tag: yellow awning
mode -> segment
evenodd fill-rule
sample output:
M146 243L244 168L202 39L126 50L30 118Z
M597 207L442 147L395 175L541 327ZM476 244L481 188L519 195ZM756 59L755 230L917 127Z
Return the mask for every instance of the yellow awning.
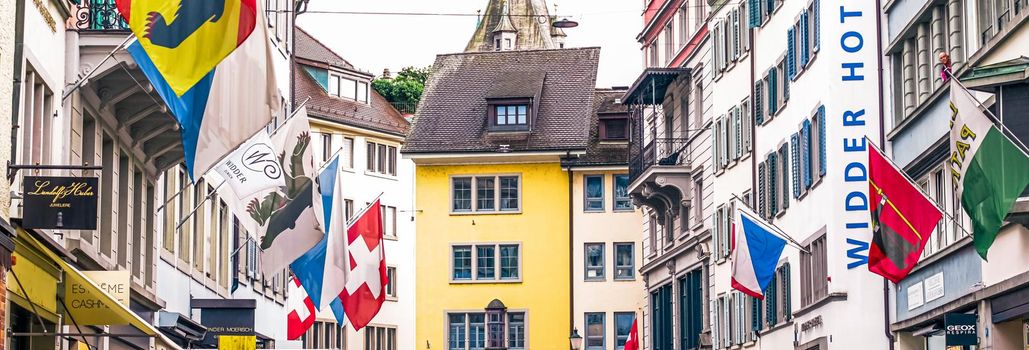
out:
M178 350L182 349L158 331L155 327L119 302L78 269L70 265L54 252L47 248L30 233L18 228L18 240L29 245L31 249L40 252L65 272L65 278L63 282L68 288L80 288L76 291L87 299L91 299L95 301L94 307L87 311L77 311L67 310L75 320L90 321L102 320L104 325L130 325L147 335L156 337L160 348ZM70 324L71 318L65 318L65 324Z

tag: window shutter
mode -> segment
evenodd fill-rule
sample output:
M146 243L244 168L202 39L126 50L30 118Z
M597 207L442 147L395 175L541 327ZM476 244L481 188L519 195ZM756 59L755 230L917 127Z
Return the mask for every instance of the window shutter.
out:
M710 310L713 310L712 315L713 317L712 324L717 325L719 324L719 316L718 299L713 299L709 301L710 306ZM720 342L719 344L720 336L719 327L715 326L716 327L712 327L712 343L714 348L720 348Z
M712 240L712 244L711 246L714 253L715 260L720 260L721 256L720 251L721 241L720 228L721 222L720 218L721 214L721 208L717 208L714 214L713 225L714 223L714 230L711 238Z
M737 138L735 133L736 123L735 125L734 111L730 109L728 112L726 122L727 126L726 130L727 152L727 162L730 162L736 159L736 144Z
M778 90L776 73L776 69L772 68L768 73L769 89L768 93L769 95L768 101L769 119L772 119L774 114L776 114L778 109L778 96L777 94Z
M770 16L774 11L776 6L775 5L776 0L766 0L766 13L770 18Z
M812 22L814 27L813 34L814 32L813 45L813 51L818 53L820 45L820 0L813 0L813 18Z
M734 159L739 159L742 155L742 148L743 144L742 139L743 135L742 130L742 116L741 110L738 106L733 109L734 114L735 144L735 150Z
M825 110L824 106L819 106L818 113L818 124L819 130L818 134L819 150L819 173L821 176L825 176L827 168L826 163L826 131Z
M812 186L814 169L812 169L811 164L812 159L811 155L812 151L811 146L812 143L810 131L810 120L806 119L803 122L801 133L802 153L801 152L803 166L802 174L803 173L804 188L808 189Z
M768 182L768 202L769 211L768 218L775 216L778 212L778 178L779 180L778 167L776 161L776 155L775 152L769 155L767 159L768 175L767 184Z
M742 138L743 148L742 153L749 153L751 149L751 141L750 137L753 124L750 114L751 113L749 104L745 101L741 106L740 110L741 112L741 119L743 123L742 130Z
M793 198L800 198L801 181L800 176L801 176L799 163L799 135L795 133L791 135L790 147L791 146L790 154L791 152L792 174Z
M788 79L790 78L783 76L785 77L781 77L783 84L783 103L789 101L790 93L790 87L791 79Z
M765 185L767 169L767 165L762 161L758 166L758 187L756 191L757 193L757 205L758 213L761 217L765 217L766 201L766 187Z
M760 11L760 0L748 0L747 6L748 10L749 18L749 24L748 28L755 28L760 26L760 20L761 16Z
M751 321L751 332L757 332L761 330L761 314L760 305L761 301L757 298L750 297Z
M786 263L781 267L782 271L782 275L781 275L783 295L782 302L783 300L783 311L784 319L788 320L792 318L791 296L791 282L790 267L789 263Z
M769 328L773 327L776 323L777 318L776 311L776 294L776 278L773 277L772 281L767 285L765 292L765 300L766 321Z
M764 123L763 106L762 81L758 80L755 84L754 88L753 103L754 108L753 111L756 123L756 125L761 125Z
M732 13L732 24L733 40L734 56L733 54L734 61L740 57L741 49L740 43L741 39L740 32L740 14L738 10L734 10Z
M780 181L776 182L782 186L781 191L782 210L788 209L790 201L789 199L790 169L791 162L789 160L789 144L785 143L779 148L779 161L781 164L782 173L779 177Z
M809 31L810 33L809 15L807 11L803 11L801 15L800 26L800 44L801 67L806 66L810 59Z
M792 27L788 29L787 38L787 48L786 63L788 72L787 73L790 79L795 79L797 71L796 68L796 52L795 48L796 34L796 27Z

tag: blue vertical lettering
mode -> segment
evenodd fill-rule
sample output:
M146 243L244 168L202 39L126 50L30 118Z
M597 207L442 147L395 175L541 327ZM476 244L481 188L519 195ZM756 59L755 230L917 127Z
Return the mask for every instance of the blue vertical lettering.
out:
M869 243L849 238L847 238L846 242L850 247L847 251L847 257L852 260L847 266L849 270L867 264L868 262L867 252L869 248Z
M851 63L842 63L841 65L843 69L849 69L849 75L842 76L843 81L864 81L864 76L857 73L857 68L863 68L864 64L860 62L853 62Z

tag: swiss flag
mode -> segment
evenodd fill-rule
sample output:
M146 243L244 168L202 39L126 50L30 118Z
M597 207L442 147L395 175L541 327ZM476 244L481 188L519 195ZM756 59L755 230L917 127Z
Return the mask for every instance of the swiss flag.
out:
M314 324L316 316L316 310L313 302L300 283L296 278L291 278L288 303L289 309L287 316L287 336L288 340L294 340L298 339Z
M634 318L630 331L628 338L624 345L624 350L640 350L640 346L638 336L637 322Z
M385 287L388 283L383 240L383 227L380 208L380 201L376 200L366 210L357 221L350 225L347 230L347 250L349 257L349 265L345 287L340 296L346 315L355 331L359 331L369 323L379 311L385 299Z

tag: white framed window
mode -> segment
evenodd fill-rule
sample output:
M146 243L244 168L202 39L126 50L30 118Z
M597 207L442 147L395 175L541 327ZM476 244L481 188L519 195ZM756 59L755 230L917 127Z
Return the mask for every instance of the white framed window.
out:
M517 243L476 243L472 244L456 244L451 246L451 283L487 282L494 283L512 283L521 282L521 245Z
M386 239L397 240L397 208L393 206L380 205L380 209L384 233L384 238Z
M397 147L395 146L368 141L366 142L367 158L367 171L369 172L392 176L397 176Z
M397 350L397 328L394 326L369 326L364 329L365 337L364 350Z
M486 326L486 317L484 312L447 312L446 317L446 350L480 350L486 348L488 334ZM505 334L500 335L506 338L506 342L501 339L500 343L506 343L508 350L524 350L528 343L527 333L528 327L528 320L526 312L508 310L505 322Z
M467 176L451 176L450 207L451 213L502 212L519 212L521 208L521 180L520 175L471 175Z
M397 291L396 287L397 283L397 267L393 266L387 266L387 278L386 293L387 299L393 300L397 300Z

